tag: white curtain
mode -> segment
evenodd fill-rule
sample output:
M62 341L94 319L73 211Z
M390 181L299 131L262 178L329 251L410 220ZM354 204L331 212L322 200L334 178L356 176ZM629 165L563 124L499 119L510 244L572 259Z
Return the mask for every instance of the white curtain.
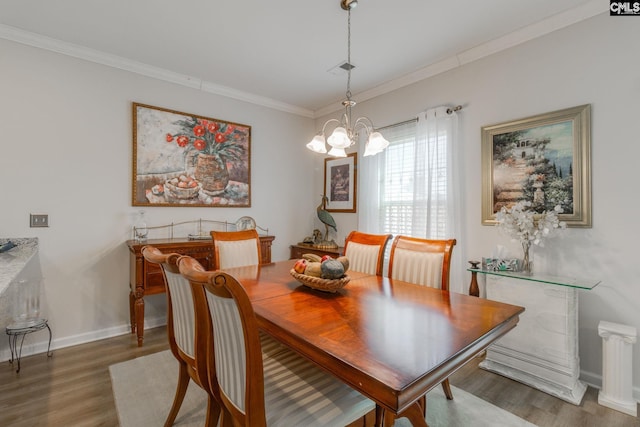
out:
M440 239L456 238L458 242L454 248L451 272L451 291L466 292L464 265L462 261L462 248L460 216L461 194L461 172L459 150L457 114L444 105L419 113L417 120L379 130L391 143L387 149L378 155L359 159L360 184L358 213L359 230L378 234L385 233L400 234L423 238Z

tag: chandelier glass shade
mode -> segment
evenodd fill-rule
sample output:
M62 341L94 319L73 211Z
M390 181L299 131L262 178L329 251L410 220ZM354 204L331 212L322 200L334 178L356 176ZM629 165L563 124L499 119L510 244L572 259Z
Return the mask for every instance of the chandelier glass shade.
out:
M356 144L362 134L367 137L364 156L374 155L384 150L390 144L379 132L375 131L372 121L366 117L360 117L353 121L351 111L356 102L351 99L350 83L351 79L351 44L351 22L350 17L351 9L357 5L357 0L341 0L341 7L348 11L348 41L347 45L348 55L346 67L348 75L346 97L342 104L346 109L340 120L336 119L330 119L325 122L321 131L305 146L310 150L317 153L327 154L334 157L347 157L346 149ZM333 126L331 134L327 137L327 131ZM327 153L327 143L330 148Z

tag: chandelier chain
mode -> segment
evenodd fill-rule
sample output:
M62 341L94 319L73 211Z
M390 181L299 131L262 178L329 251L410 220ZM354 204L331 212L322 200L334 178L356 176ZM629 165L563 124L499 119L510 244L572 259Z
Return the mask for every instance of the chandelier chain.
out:
M351 99L351 72L353 67L351 63L351 8L357 4L357 0L340 0L341 8L347 11L348 15L347 40L347 61L346 66L340 66L347 71L347 78L346 99L342 103L345 109L341 119L331 118L325 122L320 132L305 146L316 153L327 153L326 144L330 146L329 156L338 157L347 157L345 149L357 144L362 132L368 136L363 156L372 156L384 150L390 144L380 133L376 131L371 120L365 116L359 117L352 122L351 117L352 109L357 103ZM327 138L325 133L329 125L334 125L332 133Z
M348 12L348 46L347 65L348 69L347 92L346 91L347 100L351 100L352 95L350 90L351 72L352 67L351 60L351 10L349 7Z

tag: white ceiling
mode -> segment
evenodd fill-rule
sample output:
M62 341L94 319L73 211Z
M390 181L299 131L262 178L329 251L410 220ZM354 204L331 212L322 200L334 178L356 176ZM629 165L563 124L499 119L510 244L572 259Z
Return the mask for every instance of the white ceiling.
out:
M334 110L345 96L347 75L333 75L329 70L347 59L347 12L341 9L338 0L302 0L297 2L281 0L208 1L200 0L0 0L0 37L143 73L312 117ZM351 88L355 100L361 101L415 81L606 11L608 6L601 0L470 0L444 1L413 0L361 0L352 13L352 63L357 67L352 72Z

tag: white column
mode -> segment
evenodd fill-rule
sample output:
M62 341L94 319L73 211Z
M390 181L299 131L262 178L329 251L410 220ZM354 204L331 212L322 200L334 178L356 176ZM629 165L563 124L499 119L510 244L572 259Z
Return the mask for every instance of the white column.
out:
M599 404L633 416L637 416L637 402L633 399L632 390L632 345L636 342L637 332L635 327L608 322L600 321L598 329L598 333L603 339L603 385L598 396Z

